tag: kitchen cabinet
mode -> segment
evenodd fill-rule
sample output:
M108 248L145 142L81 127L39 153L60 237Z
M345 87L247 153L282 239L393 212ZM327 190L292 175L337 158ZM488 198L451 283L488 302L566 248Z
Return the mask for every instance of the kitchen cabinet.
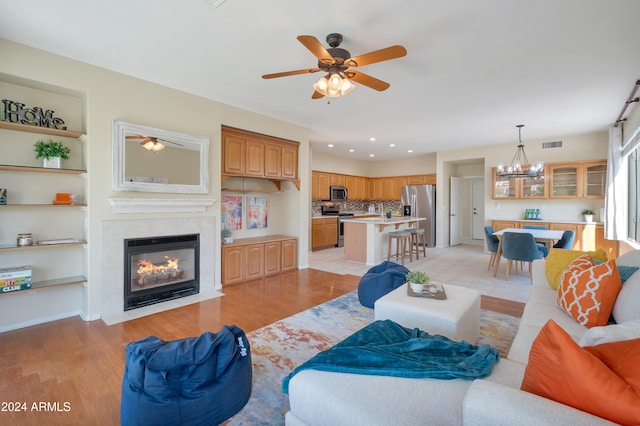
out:
M542 178L528 178L510 179L498 176L495 166L492 170L492 199L543 199L547 198L548 190L548 184L546 179Z
M518 221L496 220L493 220L495 221L492 221L492 226L495 232L499 231L506 228L519 228L520 226L520 222Z
M594 199L604 198L606 183L606 170L607 164L606 160L600 160L596 161L559 163L549 165L549 181L550 189L549 198L560 199L591 198Z
M369 178L361 176L347 175L317 171L312 171L312 199L317 200L329 200L330 186L343 186L347 187L349 200L400 200L402 196L402 186L414 184L430 184L435 185L436 180L435 174L423 175L399 176Z
M295 142L223 126L222 131L222 184L230 177L245 177L272 180L279 191L281 181L292 181L299 190L298 167L298 150L299 144Z
M316 172L317 180L317 190L314 199L325 200L329 200L330 196L330 178L329 173L321 172Z
M341 174L336 174L332 173L331 175L330 173L330 186L345 186L346 184L346 176Z
M321 218L312 218L312 251L320 249L335 247L338 241L338 217L323 217Z
M291 237L281 236L263 237L237 239L233 243L222 246L222 284L226 285L238 283L264 277L297 268L296 259L297 240Z
M563 231L568 230L573 230L575 234L574 243L571 249L578 250L589 250L589 241L595 241L593 237L589 235L585 230L585 225L577 223L550 223L548 227L551 230L559 230Z

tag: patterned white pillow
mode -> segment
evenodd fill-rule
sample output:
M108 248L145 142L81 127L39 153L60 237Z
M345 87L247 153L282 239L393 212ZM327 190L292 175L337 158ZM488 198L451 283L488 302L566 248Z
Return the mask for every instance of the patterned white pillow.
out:
M640 338L640 319L633 321L605 326L598 326L590 328L584 333L579 342L580 346L593 346L601 344L633 339Z
M619 293L615 302L612 313L614 318L617 323L624 323L635 320L640 319L640 273L634 273L631 277L626 280Z

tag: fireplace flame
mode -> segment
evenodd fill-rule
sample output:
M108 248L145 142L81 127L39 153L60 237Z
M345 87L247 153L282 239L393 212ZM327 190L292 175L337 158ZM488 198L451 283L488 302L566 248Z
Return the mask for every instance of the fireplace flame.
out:
M146 260L139 260L137 272L138 276L143 280L153 276L159 276L163 277L167 276L171 276L175 277L180 272L179 265L180 258L171 258L168 256L163 256L166 260L164 264L155 264Z

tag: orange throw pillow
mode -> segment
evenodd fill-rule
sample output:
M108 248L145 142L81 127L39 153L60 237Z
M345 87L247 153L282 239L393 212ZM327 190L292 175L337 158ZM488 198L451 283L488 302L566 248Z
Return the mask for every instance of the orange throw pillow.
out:
M533 342L521 389L592 414L619 424L635 425L640 424L640 367L640 339L608 343L583 349L561 328L550 319Z
M596 266L589 255L583 255L574 260L564 271L557 293L557 304L570 315L580 324L589 328L606 325L609 319L618 294L621 288L621 279L614 259Z

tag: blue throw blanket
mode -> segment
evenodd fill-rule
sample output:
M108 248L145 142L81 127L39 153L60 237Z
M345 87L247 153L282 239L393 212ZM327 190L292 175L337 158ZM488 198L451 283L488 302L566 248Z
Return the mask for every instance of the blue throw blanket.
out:
M406 328L390 320L374 322L327 350L321 352L297 368L282 381L283 392L288 393L289 380L299 372L306 369L313 369L325 371L373 375L382 375L414 378L461 379L472 380L488 376L500 356L497 350L488 345L476 346L465 341L457 342L440 335L432 335L418 329Z

